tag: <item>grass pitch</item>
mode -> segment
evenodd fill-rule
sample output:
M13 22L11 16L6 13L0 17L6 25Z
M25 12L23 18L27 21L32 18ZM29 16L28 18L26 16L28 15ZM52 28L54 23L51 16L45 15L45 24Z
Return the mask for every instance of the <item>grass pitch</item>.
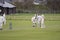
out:
M3 30L1 31L0 29L0 40L60 40L60 14L44 14L45 16L45 24L46 28L42 28L44 29L37 27L32 27L31 17L35 14L15 14L13 15L7 15L6 19L7 17L7 23L4 27L3 25ZM9 23L12 22L12 30L9 29ZM10 21L10 19L11 19L11 20Z

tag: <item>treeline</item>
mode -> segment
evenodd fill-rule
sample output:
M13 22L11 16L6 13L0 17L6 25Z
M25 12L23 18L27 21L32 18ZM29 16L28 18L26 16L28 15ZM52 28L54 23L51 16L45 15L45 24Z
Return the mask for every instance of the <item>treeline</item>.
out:
M23 2L18 2L18 1L14 3L16 5L17 9L31 9L33 6L32 2L33 4L33 0L26 0Z
M47 9L56 10L60 10L60 0L46 0L46 1L41 4L43 4L45 5L41 5L37 6L38 9ZM35 0L26 0L23 2L14 2L14 5L16 5L17 9L30 9L28 10L32 9L35 9L37 7L33 4L33 1ZM45 4L45 3L46 3L47 4Z
M56 10L60 10L60 0L47 0L47 6L49 9Z

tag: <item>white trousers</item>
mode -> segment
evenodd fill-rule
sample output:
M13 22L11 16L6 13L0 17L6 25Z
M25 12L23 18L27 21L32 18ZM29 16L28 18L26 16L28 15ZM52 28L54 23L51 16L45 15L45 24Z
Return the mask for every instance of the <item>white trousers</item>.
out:
M2 27L3 23L1 21L0 23L0 29L2 29Z

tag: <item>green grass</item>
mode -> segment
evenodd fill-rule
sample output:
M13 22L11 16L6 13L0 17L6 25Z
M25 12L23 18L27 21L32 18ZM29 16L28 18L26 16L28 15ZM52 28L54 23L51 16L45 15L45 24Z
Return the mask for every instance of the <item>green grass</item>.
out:
M16 14L12 15L7 15L6 19L7 17L7 23L4 27L3 25L3 30L1 31L0 29L0 40L60 40L60 14L44 14L45 16L45 24L46 28L42 29L43 28L35 27L33 29L32 25L31 18L34 14ZM9 23L12 22L12 30L9 29ZM11 19L11 20L8 19L12 18Z

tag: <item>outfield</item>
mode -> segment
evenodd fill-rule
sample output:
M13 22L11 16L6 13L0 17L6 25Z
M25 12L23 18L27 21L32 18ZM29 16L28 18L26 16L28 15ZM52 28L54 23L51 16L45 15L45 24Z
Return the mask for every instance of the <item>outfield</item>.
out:
M60 14L44 14L45 16L45 24L46 28L42 29L38 27L32 27L32 24L31 19L34 14L29 13L31 14L25 13L27 14L22 13L24 14L20 14L8 15L6 16L7 20L7 23L4 27L3 25L3 30L1 31L0 29L0 40L60 40ZM9 23L12 22L12 30L9 29ZM11 20L10 21L10 19L11 19Z

